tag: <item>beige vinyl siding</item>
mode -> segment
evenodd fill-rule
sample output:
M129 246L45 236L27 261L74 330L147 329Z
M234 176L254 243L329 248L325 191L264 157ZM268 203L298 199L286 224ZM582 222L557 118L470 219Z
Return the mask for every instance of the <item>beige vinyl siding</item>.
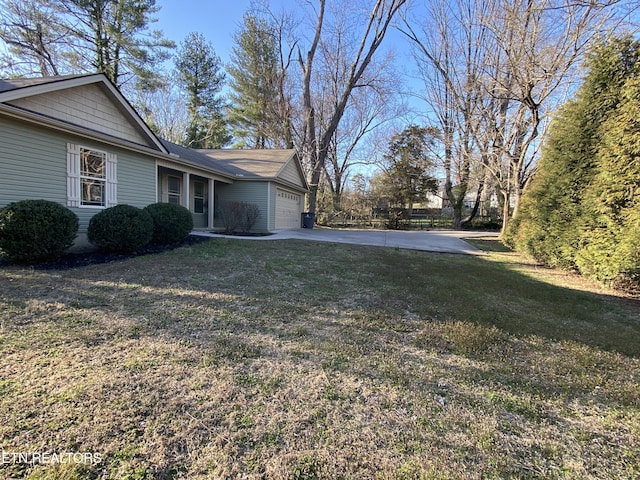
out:
M148 141L138 132L136 128L123 114L106 94L100 86L94 84L81 86L70 89L41 94L15 100L8 102L10 104L104 133L115 137L125 139L140 144L148 145Z
M120 204L124 203L142 207L155 202L156 186L155 159L97 142L85 140L81 137L54 132L22 122L10 121L0 117L0 207L17 200L34 199L47 199L67 206L67 143L71 142L85 147L116 154L117 158L117 200ZM80 232L85 232L91 217L100 211L100 208L70 208L80 219Z
M225 201L241 201L256 204L260 207L261 214L254 228L257 231L270 231L269 227L273 225L273 218L270 219L271 223L267 225L268 215L266 211L268 203L268 182L238 181L231 185L225 184L216 184L215 195L215 207L217 211ZM216 215L215 226L219 228L223 226L219 219L219 215Z
M298 169L294 160L290 160L284 167L277 178L286 181L304 188L304 182L301 177Z

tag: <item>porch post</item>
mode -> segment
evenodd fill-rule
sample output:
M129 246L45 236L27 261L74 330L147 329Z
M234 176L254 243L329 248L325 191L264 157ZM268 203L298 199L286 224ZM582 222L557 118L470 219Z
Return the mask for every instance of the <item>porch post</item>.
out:
M214 185L215 181L214 179L209 179L208 184L208 228L214 228L214 219L215 199L214 195L215 193L215 189Z
M191 211L190 206L190 191L189 187L190 185L190 175L187 171L183 175L183 184L184 198L182 199L182 203L184 207L185 207L190 211Z

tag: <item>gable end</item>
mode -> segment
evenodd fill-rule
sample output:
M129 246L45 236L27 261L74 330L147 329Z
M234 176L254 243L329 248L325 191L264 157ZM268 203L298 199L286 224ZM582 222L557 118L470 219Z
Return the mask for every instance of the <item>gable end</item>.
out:
M138 125L131 121L118 105L112 101L97 84L89 84L70 89L24 97L7 102L8 104L69 123L96 131L141 145L152 146L148 138L140 132Z

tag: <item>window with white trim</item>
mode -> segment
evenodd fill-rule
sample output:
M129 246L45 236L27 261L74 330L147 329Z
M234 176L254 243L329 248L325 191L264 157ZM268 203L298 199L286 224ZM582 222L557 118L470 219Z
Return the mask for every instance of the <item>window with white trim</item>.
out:
M117 159L115 154L69 143L67 147L67 204L71 207L102 208L113 206L117 204L116 191L117 186L116 171Z
M81 206L89 206L106 207L106 153L98 151L86 149L81 147L80 152L80 172L81 194Z
M168 203L172 203L174 204L181 205L181 197L182 179L179 177L170 175L168 178Z

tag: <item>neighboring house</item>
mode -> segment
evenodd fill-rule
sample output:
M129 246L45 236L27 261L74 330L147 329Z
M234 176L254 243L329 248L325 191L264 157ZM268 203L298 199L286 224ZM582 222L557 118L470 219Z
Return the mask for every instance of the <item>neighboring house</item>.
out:
M309 190L295 150L192 150L160 139L154 134L115 86L102 74L28 79L0 80L0 207L22 199L48 199L68 206L80 218L80 232L86 232L90 218L102 209L118 204L128 204L141 207L160 201L181 204L192 212L196 228L213 229L220 225L216 217L220 206L229 199L258 204L261 211L256 230L267 231L300 227L304 194Z

